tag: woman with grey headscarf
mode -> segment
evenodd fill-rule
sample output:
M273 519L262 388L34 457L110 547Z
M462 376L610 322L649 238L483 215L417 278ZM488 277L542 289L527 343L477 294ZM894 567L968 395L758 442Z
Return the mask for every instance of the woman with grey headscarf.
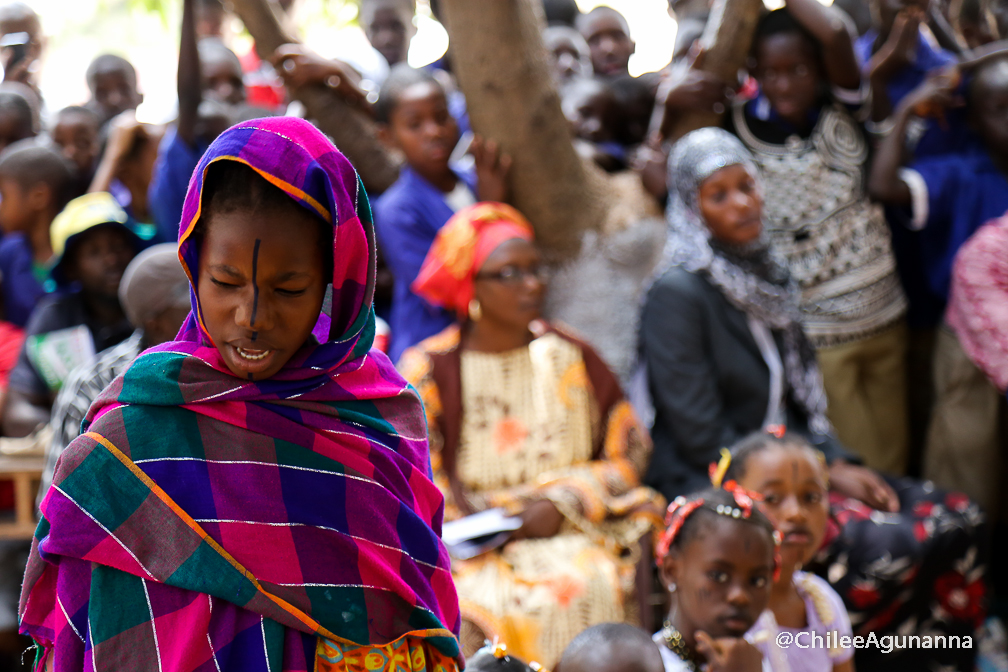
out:
M772 255L762 224L762 200L758 169L740 140L720 128L704 128L684 136L674 147L669 160L668 239L642 314L641 339L655 411L653 432L655 452L646 481L671 499L707 486L707 465L718 460L718 452L755 430L782 428L805 435L836 466L841 482L852 481L852 494L880 508L892 511L896 503L893 492L877 474L849 465L850 456L836 440L826 416L826 399L814 353L802 331L798 305L799 293L783 265Z
M801 330L797 290L784 267L773 256L763 232L760 175L750 155L737 138L722 129L705 128L686 135L673 146L669 161L668 241L653 284L648 292L641 322L641 342L650 393L654 402L653 455L645 481L671 499L709 486L708 467L719 460L719 449L735 445L746 435L760 430L801 434L823 453L830 468L830 515L826 539L813 563L845 601L856 634L941 630L945 634L968 635L982 610L983 581L985 555L980 510L963 495L945 493L908 478L885 480L871 470L851 463L852 456L838 443L825 416L826 402L814 352Z

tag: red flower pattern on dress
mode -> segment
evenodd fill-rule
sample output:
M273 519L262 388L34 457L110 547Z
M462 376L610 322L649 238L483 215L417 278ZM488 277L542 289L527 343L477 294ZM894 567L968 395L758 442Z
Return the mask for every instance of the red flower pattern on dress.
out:
M930 517L934 511L935 505L933 502L928 501L921 501L915 504L913 508L913 514L915 517L922 518Z
M523 446L528 434L527 428L517 419L510 417L505 417L498 421L494 428L493 438L495 447L498 454L504 454L518 450Z
M966 510L970 503L968 496L959 492L949 492L946 497L946 505L949 509L960 513Z
M969 581L961 572L951 571L937 577L934 586L935 593L942 608L957 619L972 620L978 627L985 618L986 612L984 602L986 591L984 583L980 579Z
M861 584L852 586L848 592L848 597L851 603L858 609L865 609L872 606L877 603L880 598L880 593L875 587Z

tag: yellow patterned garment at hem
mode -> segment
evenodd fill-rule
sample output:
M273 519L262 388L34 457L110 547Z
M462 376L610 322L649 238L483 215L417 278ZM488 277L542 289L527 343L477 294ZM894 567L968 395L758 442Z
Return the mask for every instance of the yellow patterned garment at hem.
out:
M457 661L441 653L423 638L407 635L389 644L382 646L368 646L348 648L325 638L319 638L316 650L315 672L458 672Z

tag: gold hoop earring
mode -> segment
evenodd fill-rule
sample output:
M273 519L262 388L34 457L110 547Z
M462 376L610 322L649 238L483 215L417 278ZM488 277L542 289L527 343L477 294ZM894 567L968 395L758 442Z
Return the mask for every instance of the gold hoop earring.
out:
M468 303L468 314L470 321L477 322L482 318L482 309L479 301L474 298Z

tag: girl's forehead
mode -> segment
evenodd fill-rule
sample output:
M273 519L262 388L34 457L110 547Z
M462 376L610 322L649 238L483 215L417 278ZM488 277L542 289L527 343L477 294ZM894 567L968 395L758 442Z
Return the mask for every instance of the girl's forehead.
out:
M705 510L703 514L704 520L697 521L701 525L686 548L687 554L702 562L721 562L743 567L750 566L760 566L773 563L773 541L769 529L747 519L739 519Z
M746 459L744 482L749 483L775 478L783 478L787 483L797 478L806 478L811 475L817 477L824 476L824 467L813 448L799 444L785 444L781 445L773 445L753 453Z

